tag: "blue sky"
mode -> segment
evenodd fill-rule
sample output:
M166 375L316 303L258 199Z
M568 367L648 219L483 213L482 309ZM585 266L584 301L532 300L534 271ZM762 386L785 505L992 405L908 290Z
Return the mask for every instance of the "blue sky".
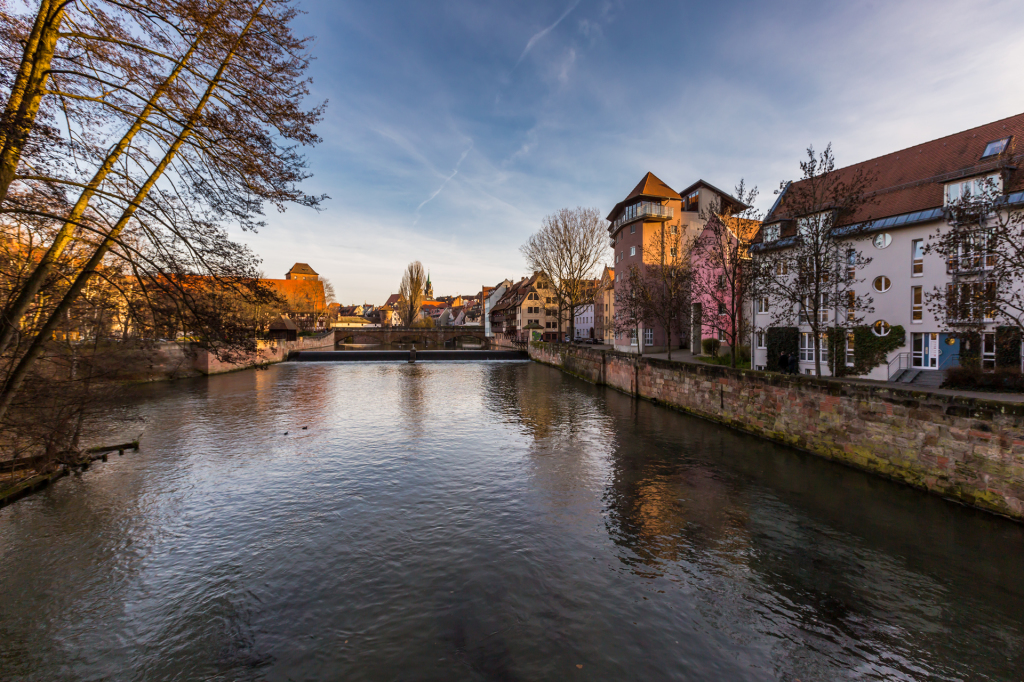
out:
M324 143L310 152L308 191L332 196L321 213L294 207L284 214L271 213L261 233L242 237L262 256L267 277L281 277L293 262L306 262L333 282L340 302L381 302L396 289L405 264L418 259L429 268L437 294L475 294L482 285L527 274L517 248L548 214L564 206L596 206L605 214L650 170L678 190L700 178L728 190L742 178L761 189L761 204L767 209L781 180L794 178L806 146L832 144L842 166L1024 111L1024 27L1019 0L828 2L631 2L608 0L487 1L303 0L299 31L315 36L314 98L330 100L320 131Z

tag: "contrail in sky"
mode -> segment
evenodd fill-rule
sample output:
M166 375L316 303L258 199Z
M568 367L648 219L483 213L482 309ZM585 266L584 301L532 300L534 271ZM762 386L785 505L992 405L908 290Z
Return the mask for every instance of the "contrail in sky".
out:
M520 64L523 59L535 45L541 39L560 24L575 8L579 4L581 0L576 0L554 23L532 36L526 45L520 57L513 68L513 71Z
M418 222L420 210L428 203L438 196L451 179L455 177L461 164L471 150L473 146L472 144L463 152L455 166L453 171L442 183L436 191L435 191L416 208L416 222Z

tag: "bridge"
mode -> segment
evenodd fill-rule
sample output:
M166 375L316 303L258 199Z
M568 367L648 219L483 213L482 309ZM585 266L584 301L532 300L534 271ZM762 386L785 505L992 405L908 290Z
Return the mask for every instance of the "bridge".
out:
M449 326L430 328L408 327L365 327L335 328L335 348L344 344L391 345L413 345L422 350L455 347L459 342L472 341L481 345L482 349L488 349L492 346L484 333L484 326Z

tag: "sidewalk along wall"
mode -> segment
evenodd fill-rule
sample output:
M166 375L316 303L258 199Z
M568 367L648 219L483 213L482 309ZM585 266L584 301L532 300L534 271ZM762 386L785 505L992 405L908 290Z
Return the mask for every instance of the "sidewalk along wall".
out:
M333 350L335 343L335 331L330 331L318 336L308 337L301 337L293 341L270 341L260 340L257 345L258 351L251 356L239 362L222 362L212 354L202 349L198 349L193 360L193 368L203 374L214 374L230 372L283 361L288 358L290 354L297 351L329 348Z
M949 498L972 506L1024 521L1024 405L807 377L731 369L727 367L677 363L614 352L538 343L530 345L530 358L562 369L575 376L653 401Z

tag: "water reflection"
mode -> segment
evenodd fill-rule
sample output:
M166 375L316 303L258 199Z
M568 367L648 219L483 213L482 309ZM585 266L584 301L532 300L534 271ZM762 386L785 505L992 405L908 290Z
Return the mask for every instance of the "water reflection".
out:
M450 679L495 680L574 679L976 679L1017 680L1024 665L1024 534L1021 527L573 379L543 366L525 363L295 364L164 386L145 386L122 416L146 418L142 453L127 455L0 511L0 679L73 679Z

